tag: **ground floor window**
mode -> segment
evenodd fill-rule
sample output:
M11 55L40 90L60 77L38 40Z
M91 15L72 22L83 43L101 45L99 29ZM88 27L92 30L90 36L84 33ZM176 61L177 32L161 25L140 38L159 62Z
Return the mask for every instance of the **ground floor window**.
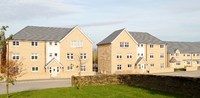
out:
M73 67L71 66L67 66L67 71L72 71L73 69Z
M197 64L200 64L200 61L197 61Z
M86 66L81 66L81 71L86 71Z
M38 72L38 67L32 67L32 72Z
M121 70L122 69L121 65L117 65L117 70Z
M132 68L132 64L128 64L129 69L131 66Z
M164 68L164 63L161 63L160 66L160 68Z
M154 64L150 64L151 68L154 68Z

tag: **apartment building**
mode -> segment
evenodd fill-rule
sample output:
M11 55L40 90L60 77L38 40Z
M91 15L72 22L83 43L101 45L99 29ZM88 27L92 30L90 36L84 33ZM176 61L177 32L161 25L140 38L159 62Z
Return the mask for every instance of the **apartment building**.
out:
M72 76L73 75L79 75L83 76L87 75L91 75L93 74L92 69L92 42L81 30L78 26L76 26L72 28L68 28L46 27L32 26L28 26L23 29L14 35L14 40L10 40L8 50L9 48L9 58L12 60L16 60L23 63L23 65L24 75L18 79L38 79L61 78L68 78Z
M169 65L174 68L186 68L187 71L197 70L197 67L200 66L200 42L179 42L167 41L168 47L168 65Z
M100 73L109 74L121 74L142 73L149 73L168 72L173 72L174 70L168 66L167 65L167 47L166 43L148 33L142 32L130 32L125 29L122 29L115 31L103 40L97 44L98 48L98 68Z

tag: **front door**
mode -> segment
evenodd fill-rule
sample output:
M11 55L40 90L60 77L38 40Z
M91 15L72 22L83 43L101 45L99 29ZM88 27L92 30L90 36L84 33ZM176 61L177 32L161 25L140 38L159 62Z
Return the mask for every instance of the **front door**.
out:
M51 72L52 70L51 75L51 77L56 77L58 72L56 71L58 70L57 67L51 67Z
M141 68L143 71L144 73L146 70L146 64L141 64Z

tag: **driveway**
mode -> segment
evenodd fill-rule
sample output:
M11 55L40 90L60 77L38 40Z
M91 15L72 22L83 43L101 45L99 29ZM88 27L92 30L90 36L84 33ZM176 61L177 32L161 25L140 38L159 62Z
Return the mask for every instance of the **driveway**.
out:
M10 87L9 92L17 92L21 91L34 90L42 89L51 88L66 87L70 87L71 85L71 79L67 78L69 79L57 79L41 80L31 80L21 81L17 81L16 80L15 85L10 84ZM1 82L0 85L0 94L4 94L6 93L5 84L6 83Z
M200 70L196 71L181 71L177 72L165 73L157 73L153 75L161 75L174 76L178 76L187 77L191 77L200 78Z

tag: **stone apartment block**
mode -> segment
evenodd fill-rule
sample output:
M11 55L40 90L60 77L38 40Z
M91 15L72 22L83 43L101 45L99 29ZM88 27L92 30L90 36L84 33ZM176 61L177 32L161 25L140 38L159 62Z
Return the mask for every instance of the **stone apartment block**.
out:
M14 35L14 40L10 40L9 43L9 58L13 60L17 60L23 63L24 75L18 79L38 79L61 78L68 78L72 76L73 75L79 75L83 76L87 75L91 75L93 74L92 69L92 42L81 30L78 26L71 28L64 28L48 27L28 26L23 29Z
M169 65L174 68L185 68L187 72L188 71L198 70L198 66L200 66L200 42L172 42L172 41L165 42L168 44L168 65Z
M167 65L167 43L162 41L159 39L153 36L148 33L142 32L130 32L125 29L123 29L115 31L99 43L97 44L98 48L97 47L98 53L98 68L100 73L109 74L121 74L142 73L151 73L168 72L172 72L175 70L174 69Z

